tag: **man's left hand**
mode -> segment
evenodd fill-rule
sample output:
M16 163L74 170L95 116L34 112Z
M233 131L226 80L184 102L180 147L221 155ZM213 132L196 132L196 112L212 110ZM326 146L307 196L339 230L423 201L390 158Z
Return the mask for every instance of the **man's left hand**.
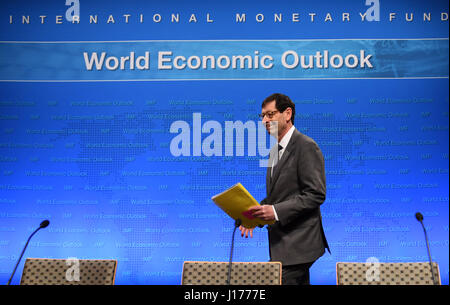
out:
M262 205L260 206L254 206L248 209L250 210L247 211L251 211L252 215L253 216L261 219L266 221L275 220L275 216L274 214L273 207L270 205Z

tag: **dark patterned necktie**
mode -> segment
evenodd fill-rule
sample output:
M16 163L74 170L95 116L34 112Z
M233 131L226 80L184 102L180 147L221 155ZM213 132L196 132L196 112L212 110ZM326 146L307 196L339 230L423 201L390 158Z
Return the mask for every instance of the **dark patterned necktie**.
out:
M278 144L277 159L277 163L276 161L274 165L273 163L273 168L271 170L271 174L270 179L271 177L270 181L272 181L273 173L280 160L280 153L283 148L280 144Z
M278 145L278 162L280 159L280 153L283 149L283 145L282 147L279 143Z

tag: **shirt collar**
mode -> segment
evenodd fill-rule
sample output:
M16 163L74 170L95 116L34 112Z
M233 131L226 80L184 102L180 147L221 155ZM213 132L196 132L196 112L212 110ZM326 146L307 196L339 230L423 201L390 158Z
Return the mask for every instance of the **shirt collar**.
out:
M289 130L284 136L282 139L278 144L279 144L283 147L283 151L286 148L289 143L290 140L295 129L295 126L292 126Z

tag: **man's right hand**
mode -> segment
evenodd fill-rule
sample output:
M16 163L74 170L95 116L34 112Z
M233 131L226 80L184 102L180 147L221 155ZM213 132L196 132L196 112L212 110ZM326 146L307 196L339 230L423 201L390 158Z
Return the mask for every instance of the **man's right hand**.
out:
M241 232L241 237L244 237L245 234L245 238L248 238L249 233L251 238L253 237L253 232L254 228L246 228L242 226L239 227L239 228Z

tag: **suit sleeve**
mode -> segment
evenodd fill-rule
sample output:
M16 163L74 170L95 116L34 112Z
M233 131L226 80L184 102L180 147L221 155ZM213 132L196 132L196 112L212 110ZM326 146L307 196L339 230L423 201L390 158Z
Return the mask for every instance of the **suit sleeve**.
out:
M324 159L321 151L317 144L313 141L308 141L301 145L297 153L297 169L299 193L288 200L275 204L275 209L282 225L285 225L312 211L320 206L326 200L326 183L324 163Z

